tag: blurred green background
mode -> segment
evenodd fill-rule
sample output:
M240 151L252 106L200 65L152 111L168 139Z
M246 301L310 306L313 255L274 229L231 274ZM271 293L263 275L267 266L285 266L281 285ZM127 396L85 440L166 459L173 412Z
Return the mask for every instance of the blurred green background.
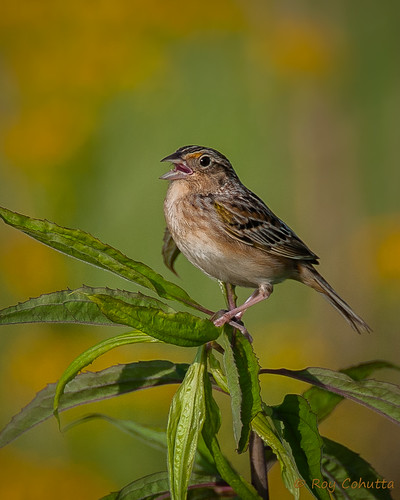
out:
M180 257L177 263L180 280L163 267L160 251L164 226L162 206L167 184L157 179L168 167L158 161L184 144L199 144L214 147L229 157L241 178L322 257L321 272L375 330L371 335L358 336L324 300L311 290L292 281L276 287L272 299L253 308L245 317L262 366L298 369L311 365L337 369L376 358L399 362L400 235L399 174L400 112L400 5L396 0L383 2L339 0L335 2L238 0L209 1L151 0L82 1L18 0L2 2L0 9L0 203L11 209L71 227L82 228L137 260L143 261L185 288L209 309L220 309L224 304L217 285ZM102 422L87 423L61 435L53 418L0 451L0 499L95 499L145 474L165 469L165 456ZM0 340L0 422L2 426L47 383L56 381L71 360L90 345L120 330L83 327L29 325L2 328ZM69 259L1 224L0 229L0 308L49 291L82 285L134 287L103 272ZM400 429L361 407L345 401L321 427L321 433L357 451L398 487L392 497L400 498ZM62 414L65 423L94 410L164 428L175 386L127 396ZM156 358L190 362L194 350L153 345L127 347L108 354L90 366L95 370L117 363ZM263 394L267 403L278 404L286 392L301 392L304 384L264 375ZM241 472L248 478L247 458L235 456L228 407L219 397L225 413L221 441ZM270 475L272 499L288 499L275 466ZM399 382L399 375L382 372L377 377ZM241 290L242 301L250 291Z

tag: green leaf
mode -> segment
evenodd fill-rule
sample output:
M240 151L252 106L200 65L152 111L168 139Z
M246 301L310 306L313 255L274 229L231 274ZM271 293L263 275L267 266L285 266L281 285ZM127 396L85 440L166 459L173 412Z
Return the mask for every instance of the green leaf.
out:
M308 403L303 397L296 395L288 394L281 405L273 407L273 420L285 447L289 450L295 461L299 472L306 483L309 489L318 499L325 500L329 500L330 496L325 489L312 489L313 481L319 480L321 485L324 480L321 470L322 449L323 441L319 434L316 415L312 412Z
M207 372L204 373L204 379L206 417L202 432L205 443L214 459L217 470L220 475L235 491L241 500L252 500L260 498L254 488L238 474L222 453L218 441L217 436L221 423L221 419L219 409L213 397L211 383Z
M140 307L129 304L119 299L104 295L94 295L89 298L97 304L104 315L114 322L132 327L164 342L185 347L189 347L198 346L215 339L220 335L221 331L209 319L202 319L185 312L171 313L167 313L159 309L152 307Z
M123 290L117 290L106 288L95 288L84 286L74 290L64 290L42 295L36 298L32 298L15 306L8 307L0 311L0 324L33 323L37 322L54 323L75 323L97 325L116 325L100 311L99 307L87 296L92 295L104 295L119 299L136 306L147 306L159 308L165 312L169 313L174 312L173 309L157 299L138 293L134 293Z
M167 452L167 441L166 430L161 429L151 428L130 420L116 419L104 414L94 413L85 416L65 426L63 430L66 432L78 425L89 422L96 419L101 419L110 423L122 431L141 441L145 444L153 448ZM213 459L200 435L197 450L197 454L195 460L195 471L201 474L215 474L217 473Z
M189 368L184 379L172 401L169 414L167 431L168 451L168 466L170 485L170 491L172 500L186 499L190 476L192 471L198 441L205 418L205 401L203 379L206 372L206 356L204 347L199 347L195 360Z
M176 300L188 306L205 312L209 312L195 301L180 287L168 281L145 264L132 260L116 249L104 243L87 233L78 229L71 229L59 226L49 221L31 218L0 207L0 216L5 223L23 232L46 245L75 258L111 272L156 292L160 296L166 299Z
M334 498L338 500L346 500L350 498L356 500L368 500L372 499L389 500L392 498L391 493L395 486L394 481L386 481L363 459L359 455L340 444L323 437L324 445L323 458L322 462L323 472L328 483L330 491L334 490ZM321 487L321 483L314 483L313 493Z
M176 276L177 274L174 268L174 263L176 259L180 253L180 251L177 246L170 233L168 228L166 228L164 234L162 252L163 260L166 267L172 271Z
M101 498L101 500L143 500L156 497L169 491L168 475L167 472L161 472L153 474L141 478L129 484L120 491L111 493Z
M140 332L132 332L119 335L102 341L83 352L70 364L61 376L60 380L58 382L54 399L54 403L53 407L55 416L58 420L58 411L59 401L62 394L67 383L71 380L84 368L100 356L105 353L117 347L129 344L138 343L155 343L159 341Z
M299 490L297 482L301 477L294 458L290 450L286 449L280 438L277 434L276 428L270 422L268 417L262 413L260 413L253 419L252 426L254 430L272 450L275 455L278 459L281 467L281 473L283 481L287 489L291 492L295 499L299 499Z
M127 420L117 419L104 414L94 413L85 416L67 425L64 429L65 432L78 425L89 422L93 420L103 420L113 425L122 431L130 435L155 449L166 451L167 449L167 439L165 430L151 428L140 424L131 420Z
M214 459L204 441L202 434L200 434L198 444L196 458L195 457L194 471L200 474L212 474L217 475L218 473L215 463Z
M386 361L380 360L373 361L367 362L341 370L340 372L344 373L351 377L354 380L362 380L368 377L377 370L384 369L391 369L400 370L400 366L394 364Z
M217 359L212 350L208 350L207 354L208 356L208 367L210 372L219 388L224 392L229 393L229 390L226 377L222 370L219 360Z
M322 388L363 405L386 417L393 422L399 424L400 422L400 388L396 385L385 382L373 380L355 381L346 374L322 368L308 368L303 370L271 369L262 369L261 373L277 374L286 376L309 383L318 387Z
M175 364L168 361L153 360L155 361L144 361L114 366L98 372L86 372L77 376L67 384L59 402L59 411L63 411L77 406L121 395L127 393L162 385L179 383L183 380L188 364ZM47 419L53 415L53 403L57 384L53 383L41 390L29 404L18 413L0 433L0 447L4 446L12 441L28 430Z
M146 500L159 498L163 493L167 493L169 489L168 476L168 472L159 472L139 479L131 483L118 492L111 493L100 500ZM208 485L217 483L217 478L214 476L208 476L193 474L189 484L193 486L201 487L201 485Z
M262 404L260 394L260 387L258 377L260 367L249 340L241 334L237 333L230 327L224 329L223 340L224 353L223 360L231 401L234 430L238 453L244 452L248 445L251 429L251 423L253 419L258 413L262 411Z
M344 399L343 397L318 387L312 387L304 392L303 396L308 400L312 410L317 416L319 422L328 417L337 405ZM387 368L399 370L399 367L391 363L384 361L372 361L345 369L339 371L349 376L354 380L360 381L368 377L377 370Z

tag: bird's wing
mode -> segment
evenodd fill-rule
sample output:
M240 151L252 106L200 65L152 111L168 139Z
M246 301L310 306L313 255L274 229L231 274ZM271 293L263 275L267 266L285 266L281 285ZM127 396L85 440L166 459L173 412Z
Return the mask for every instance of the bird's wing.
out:
M262 200L249 190L243 195L237 194L233 200L221 195L214 197L214 207L226 233L244 243L276 255L297 260L306 260L318 265L318 257L300 239L296 234L267 207Z
M174 274L178 275L174 267L174 263L180 252L168 228L166 226L165 230L163 240L162 254L164 263L168 269L170 269Z

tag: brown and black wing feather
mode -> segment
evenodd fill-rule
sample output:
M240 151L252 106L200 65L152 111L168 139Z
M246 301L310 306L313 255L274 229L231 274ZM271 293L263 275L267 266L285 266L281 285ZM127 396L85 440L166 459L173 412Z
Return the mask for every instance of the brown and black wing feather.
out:
M305 260L312 264L318 264L318 258L285 223L278 218L264 203L260 198L243 186L245 191L236 192L236 196L232 200L232 196L217 195L214 199L214 206L226 233L244 243L276 255L296 260Z

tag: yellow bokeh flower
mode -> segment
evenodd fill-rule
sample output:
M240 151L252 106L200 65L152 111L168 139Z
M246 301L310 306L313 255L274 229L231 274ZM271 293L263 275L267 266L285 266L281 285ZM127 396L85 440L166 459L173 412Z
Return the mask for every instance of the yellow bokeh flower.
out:
M379 275L382 279L392 281L398 281L400 284L400 218L395 225L390 224L380 240L376 250L376 258Z
M166 63L166 41L185 37L204 29L204 12L212 13L207 18L206 29L236 30L240 24L240 11L232 0L225 0L216 4L210 1L183 3L179 1L165 3L157 1L145 2L120 0L115 2L100 1L95 4L75 0L64 4L47 0L34 5L30 1L22 0L16 3L8 3L0 8L0 29L2 33L0 48L7 69L17 90L13 98L16 102L5 130L4 146L6 155L15 167L23 169L41 181L48 181L48 171L69 160L91 135L100 110L105 101L122 91L137 88L161 70Z
M337 40L337 34L325 24L309 18L300 18L280 14L266 20L267 26L253 38L252 49L255 53L257 58L276 71L279 75L290 79L305 76L321 77L329 74L338 61L339 51Z

